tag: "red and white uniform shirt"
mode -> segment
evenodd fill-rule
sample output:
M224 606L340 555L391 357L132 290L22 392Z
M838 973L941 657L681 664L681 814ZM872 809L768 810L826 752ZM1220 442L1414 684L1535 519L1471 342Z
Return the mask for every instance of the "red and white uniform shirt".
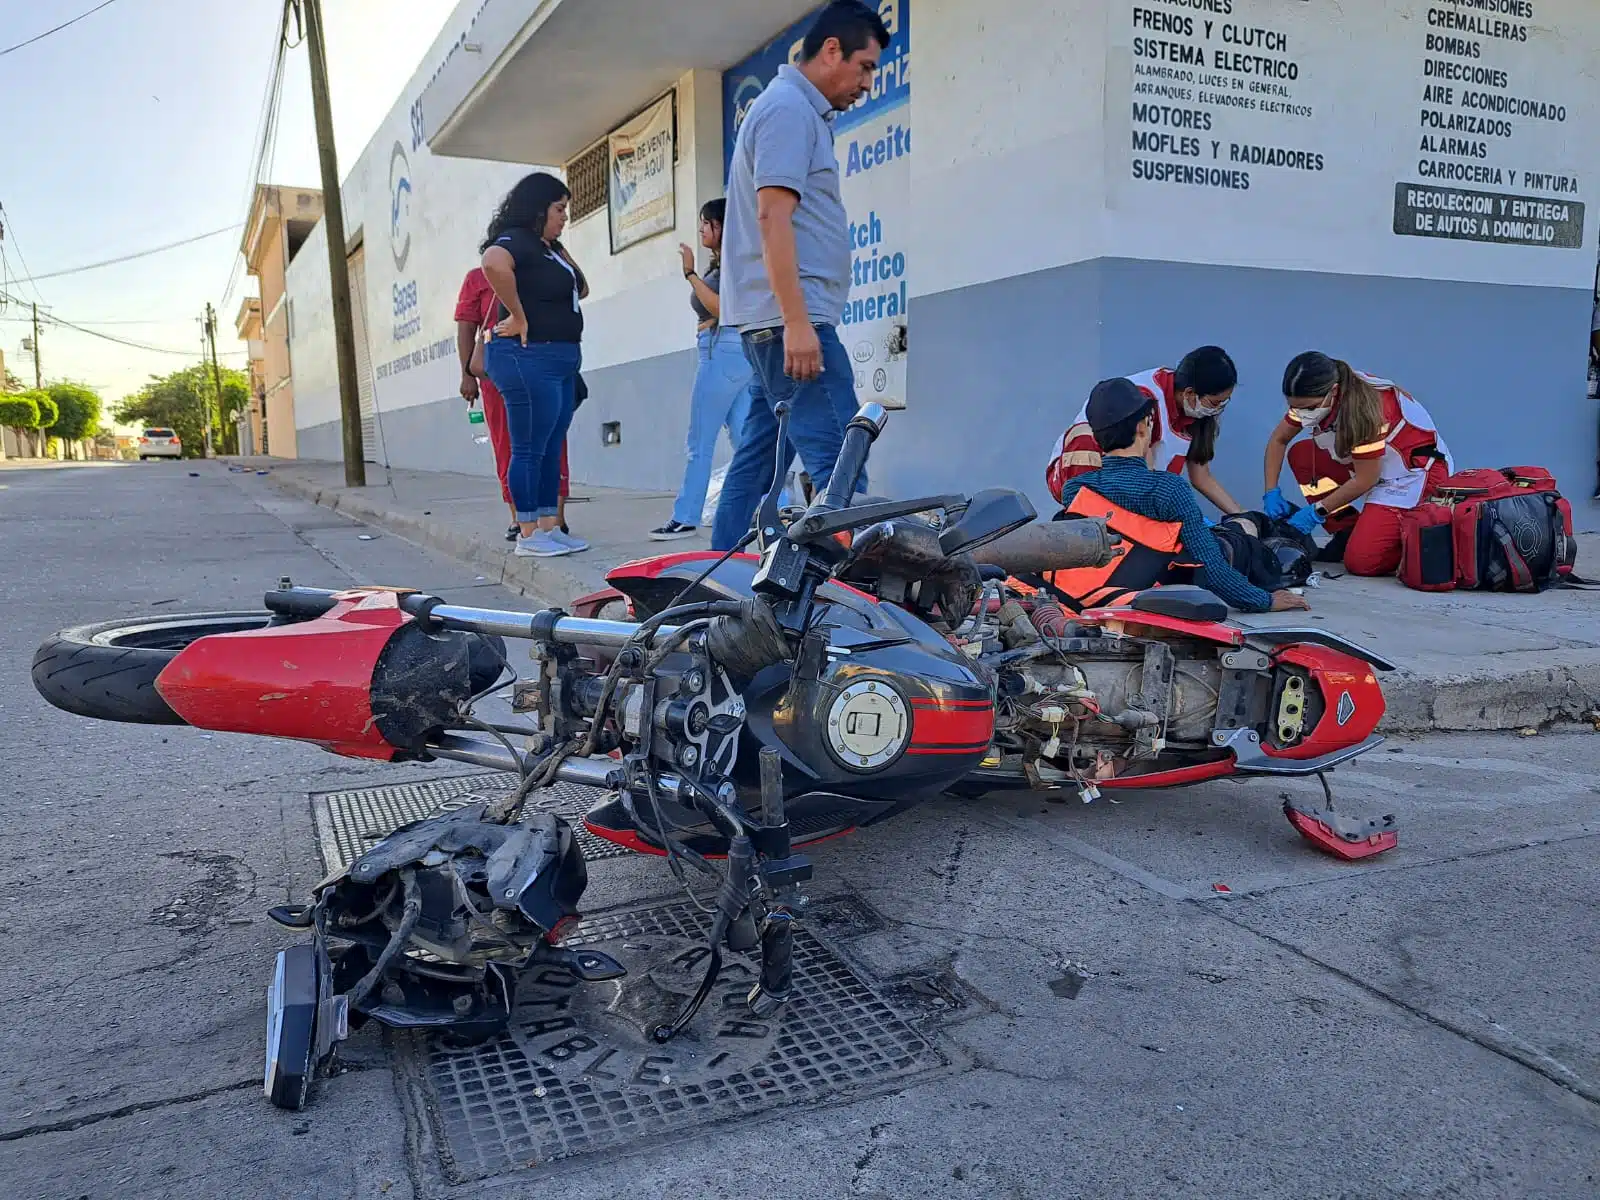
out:
M1147 396L1156 402L1155 425L1149 461L1153 469L1180 473L1185 469L1190 446L1190 436L1195 420L1183 412L1175 394L1175 373L1166 367L1127 377ZM1101 451L1087 422L1086 403L1058 442L1046 471L1047 485L1053 497L1060 503L1062 486L1071 478L1100 469Z
M1337 464L1347 468L1356 461L1382 460L1378 484L1357 505L1364 501L1402 509L1414 508L1422 501L1429 469L1440 455L1449 474L1455 471L1453 459L1429 412L1419 402L1392 382L1356 371L1357 375L1380 392L1383 424L1379 436L1369 443L1353 447L1349 456L1342 459L1336 452L1336 433L1341 401L1336 399L1332 409L1314 430L1307 430L1289 413L1281 426L1286 431L1309 433L1311 441ZM1341 484L1352 474L1346 469L1344 478L1332 481Z

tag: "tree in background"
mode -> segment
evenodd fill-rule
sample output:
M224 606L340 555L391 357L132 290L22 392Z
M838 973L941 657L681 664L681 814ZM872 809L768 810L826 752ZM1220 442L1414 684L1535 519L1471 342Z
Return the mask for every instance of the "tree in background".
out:
M177 432L183 444L185 456L200 456L204 447L204 425L208 410L212 417L213 443L221 453L238 453L236 416L249 403L248 378L239 370L221 368L221 397L217 396L211 370L207 365L195 365L161 377L154 377L138 392L126 398L115 410L115 418L120 423L150 427L170 427Z
M39 457L46 457L47 442L48 438L46 431L59 419L59 407L47 390L33 389L23 393L36 404L39 414L39 418L34 435L34 456Z
M58 410L56 421L44 427L47 436L58 439L70 446L92 437L98 432L103 402L97 392L82 383L58 382L48 385L45 391Z
M28 432L38 427L40 416L38 407L34 400L26 394L0 394L0 426L14 429L20 447L27 445Z
M7 367L0 381L0 393L15 393L25 390L25 383Z

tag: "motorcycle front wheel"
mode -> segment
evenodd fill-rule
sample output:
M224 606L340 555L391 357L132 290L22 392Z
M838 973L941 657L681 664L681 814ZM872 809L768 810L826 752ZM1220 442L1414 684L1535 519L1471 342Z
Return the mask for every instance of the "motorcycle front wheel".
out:
M185 725L155 689L155 679L183 648L205 636L262 629L274 620L274 613L262 611L185 614L129 619L79 626L61 631L43 642L33 658L32 679L37 692L53 706L79 716L118 722L163 725Z

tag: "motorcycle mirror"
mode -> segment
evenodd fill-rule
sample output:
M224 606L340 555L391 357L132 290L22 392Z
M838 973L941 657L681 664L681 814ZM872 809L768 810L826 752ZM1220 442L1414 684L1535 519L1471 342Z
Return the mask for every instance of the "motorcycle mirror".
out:
M948 556L969 551L1002 537L1032 522L1038 516L1035 508L1025 495L1012 489L986 489L974 495L957 521L945 529L940 536L940 550Z

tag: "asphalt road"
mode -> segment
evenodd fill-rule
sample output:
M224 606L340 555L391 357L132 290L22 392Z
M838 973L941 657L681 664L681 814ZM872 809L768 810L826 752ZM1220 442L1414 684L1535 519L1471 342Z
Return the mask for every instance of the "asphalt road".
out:
M274 492L268 479L155 463L0 472L0 899L7 955L0 969L0 1195L7 1198L552 1196L885 1197L1592 1197L1600 1192L1600 966L1593 903L1600 886L1600 733L1410 741L1366 758L1335 779L1346 809L1401 817L1402 848L1368 866L1343 866L1307 850L1279 815L1275 785L1213 785L1085 807L1024 800L945 801L817 851L817 891L847 889L874 921L818 934L875 989L909 977L944 980L944 1000L903 1006L948 1065L902 1086L453 1186L425 1108L391 1044L366 1031L348 1045L349 1072L326 1082L305 1114L277 1112L260 1095L264 985L273 952L291 940L261 916L268 905L301 898L320 875L309 794L461 774L462 768L368 766L300 746L77 720L44 705L29 684L31 652L56 627L121 616L254 606L281 574L309 584L404 583L487 604L518 605L459 566ZM655 861L596 863L588 902L595 908L675 894Z

